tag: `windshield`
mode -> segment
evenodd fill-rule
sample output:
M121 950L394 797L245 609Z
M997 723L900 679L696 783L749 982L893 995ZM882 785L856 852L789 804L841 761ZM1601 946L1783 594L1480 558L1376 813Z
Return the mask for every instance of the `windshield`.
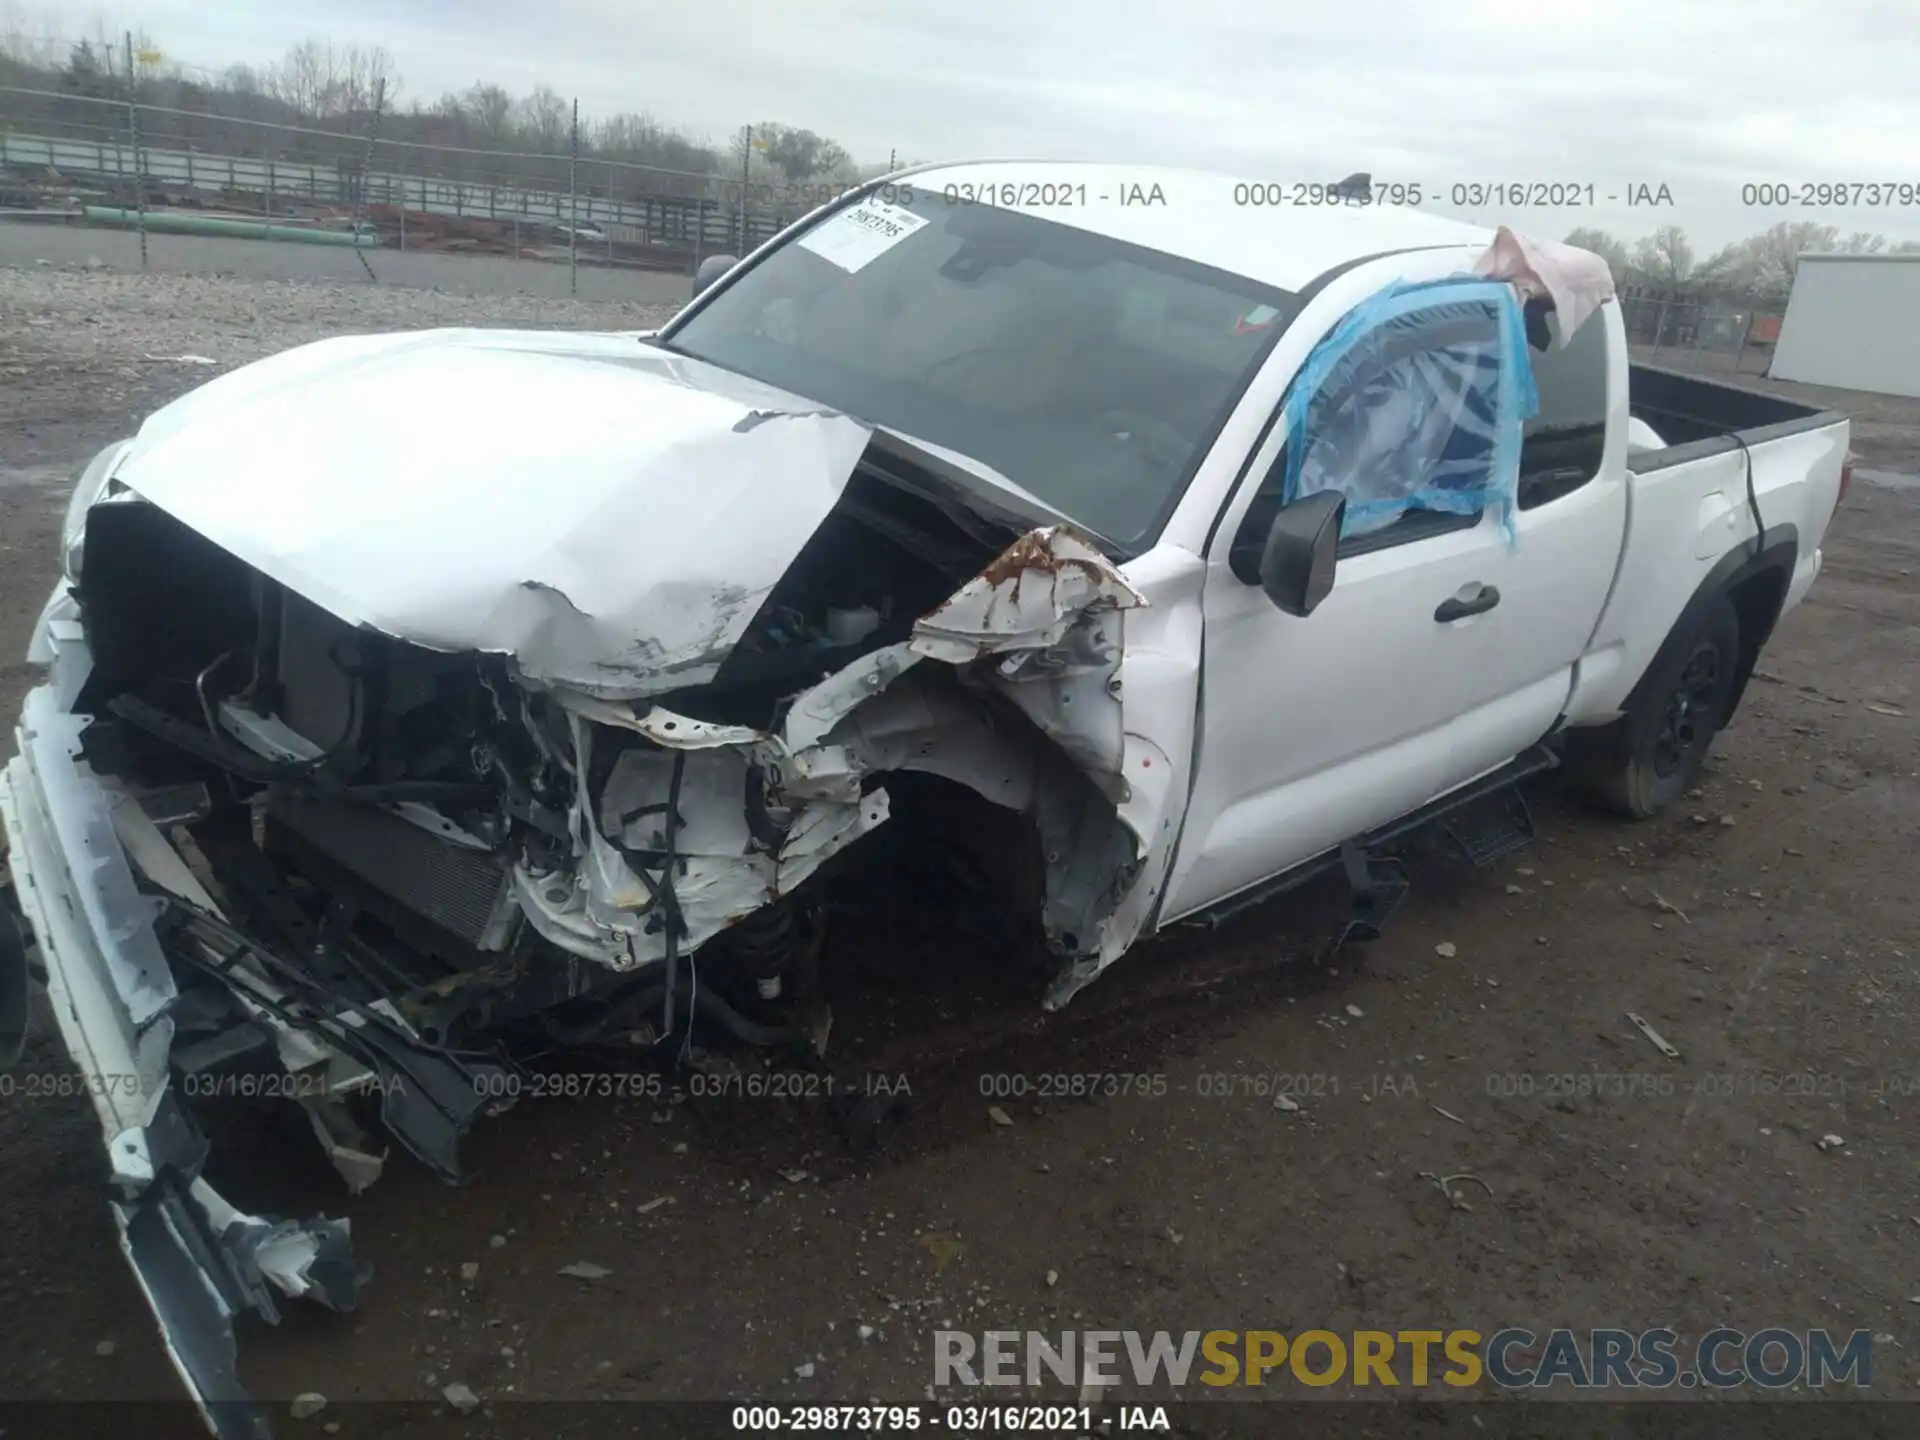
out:
M1100 537L1132 546L1156 534L1267 349L1298 308L1294 296L1226 273L1021 212L890 186L887 194L838 211L759 262L663 338L669 347L985 463Z

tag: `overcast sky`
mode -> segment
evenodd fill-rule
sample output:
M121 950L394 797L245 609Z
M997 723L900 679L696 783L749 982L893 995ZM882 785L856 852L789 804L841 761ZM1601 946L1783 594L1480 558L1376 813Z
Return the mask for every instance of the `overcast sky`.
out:
M1841 210L1743 207L1743 182L1920 181L1920 25L1913 0L1632 0L1554 5L1516 0L1343 0L1298 16L1268 0L506 0L148 0L134 7L62 5L51 23L60 31L142 25L171 59L202 66L269 62L305 35L386 46L403 76L403 104L489 79L519 93L545 81L595 115L638 109L714 142L748 122L777 119L836 138L861 161L1014 156L1196 165L1280 181L1334 178L1355 170L1440 190L1440 211L1556 236L1589 223L1632 237L1671 221L1685 226L1701 254L1783 217L1920 239L1920 207ZM1598 208L1460 211L1445 202L1454 183L1537 182L1593 184ZM1626 207L1629 186L1669 187L1672 208Z

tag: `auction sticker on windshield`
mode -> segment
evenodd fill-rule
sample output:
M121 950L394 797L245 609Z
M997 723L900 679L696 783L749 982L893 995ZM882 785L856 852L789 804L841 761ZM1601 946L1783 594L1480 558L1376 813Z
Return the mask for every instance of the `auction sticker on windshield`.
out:
M851 206L819 225L798 240L798 245L819 255L849 273L856 272L927 223L925 219L903 208L874 199Z

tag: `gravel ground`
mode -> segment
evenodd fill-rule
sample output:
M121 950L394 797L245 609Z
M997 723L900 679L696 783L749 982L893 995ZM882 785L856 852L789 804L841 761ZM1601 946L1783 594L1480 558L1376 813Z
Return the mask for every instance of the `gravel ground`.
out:
M920 1112L886 1159L855 1161L808 1099L526 1101L472 1137L476 1182L452 1192L402 1160L357 1199L270 1113L222 1139L221 1164L245 1205L348 1214L377 1279L355 1317L296 1310L242 1349L247 1380L263 1398L326 1393L345 1435L395 1433L388 1417L344 1401L434 1398L452 1380L496 1400L762 1396L810 1402L922 1396L935 1326L1333 1329L1672 1325L1690 1340L1715 1324L1874 1331L1873 1395L1920 1400L1920 1206L1913 1145L1920 1132L1920 906L1911 871L1919 823L1920 493L1862 483L1836 517L1822 580L1772 642L1746 704L1681 813L1638 827L1594 819L1547 785L1535 795L1539 844L1485 872L1419 859L1413 898L1381 942L1327 970L1298 960L1325 895L1267 907L1220 932L1149 944L1058 1016L1041 1019L977 945L904 913L877 932L836 936L824 963L846 1000L835 1043L910 1076ZM340 330L474 323L645 327L663 311L342 287L72 273L34 267L0 275L0 655L16 656L54 570L54 532L70 466L208 371L155 357L199 352L227 365ZM12 1398L153 1400L177 1389L110 1232L96 1127L84 1100L22 1097L1 1099L0 1391ZM1842 396L1876 417L1860 438L1869 466L1920 470L1920 404ZM1161 1077L1136 1092L1092 1100L1039 1098L1045 1077L1076 1072ZM998 1048L917 1053L913 1036L936 1015L949 1027L1007 1027ZM1907 1405L1802 1434L1911 1433ZM1300 1110L1283 1114L1254 1082L1278 1074L1305 1077ZM19 1073L62 1073L65 1054L43 1030ZM1645 1079L1630 1090L1555 1087L1568 1072ZM1455 1208L1429 1178L1461 1171L1485 1183ZM1667 1061L1622 1016L1642 1013L1683 1052ZM147 1408L142 1433L195 1433L189 1416ZM26 679L0 667L0 711L13 712ZM1436 1408L1421 1433L1480 1434ZM545 1421L497 1419L486 1433L541 1433ZM589 1282L556 1273L581 1260L610 1272Z

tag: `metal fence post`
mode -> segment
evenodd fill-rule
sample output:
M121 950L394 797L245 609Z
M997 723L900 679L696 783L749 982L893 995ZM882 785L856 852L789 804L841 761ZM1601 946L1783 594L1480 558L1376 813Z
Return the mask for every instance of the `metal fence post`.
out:
M125 47L128 89L127 124L132 154L141 261L143 272L148 266L148 251L144 197L144 166L137 121L137 88L133 60L132 36L129 30L125 35Z
M360 172L355 189L355 197L350 224L352 247L370 281L377 284L377 277L360 243L360 219L364 202L369 186L374 148L384 104L384 76L376 84L373 110L368 130Z
M743 135L743 149L739 211L739 232L738 255L743 257L749 252L747 211L748 205L750 177L750 163L754 128L750 125L745 128Z
M266 228L266 238L271 242L274 238L274 212L275 164L271 131L266 141L266 167L264 203Z
M576 97L573 102L570 138L569 171L569 274L570 294L577 294L578 208L578 194L577 179L579 136L578 115L578 102Z
M1743 331L1740 343L1736 350L1732 369L1734 373L1740 374L1758 315L1757 311L1750 306L1746 325Z
M1656 332L1653 344L1653 353L1657 356L1661 346L1661 342L1665 331L1668 305L1669 301L1663 298L1658 302Z

